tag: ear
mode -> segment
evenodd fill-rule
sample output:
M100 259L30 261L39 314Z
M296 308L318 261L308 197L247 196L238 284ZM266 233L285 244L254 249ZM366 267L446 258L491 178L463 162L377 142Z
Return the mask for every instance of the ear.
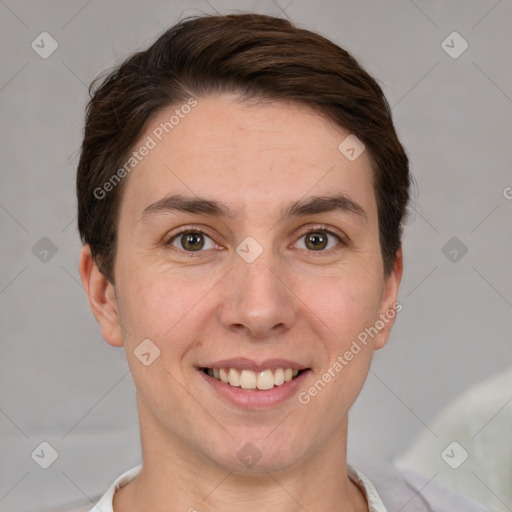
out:
M120 347L123 346L123 340L114 285L108 281L100 271L91 253L90 246L86 244L83 246L80 257L79 270L82 282L93 314L101 328L103 338L112 346Z
M388 339L395 320L397 315L402 309L402 305L397 301L399 288L403 272L403 256L401 247L396 254L392 269L384 284L381 302L381 307L379 317L379 327L382 327L379 333L374 340L374 347L376 350L382 348L386 343Z

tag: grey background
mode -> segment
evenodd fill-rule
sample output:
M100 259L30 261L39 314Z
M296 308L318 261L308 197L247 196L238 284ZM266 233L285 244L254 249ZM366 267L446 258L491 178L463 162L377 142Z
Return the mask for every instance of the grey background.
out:
M140 452L134 390L123 350L107 346L88 307L77 269L80 244L75 223L75 174L89 84L96 75L138 49L149 45L160 33L184 16L209 12L252 11L282 16L328 37L352 53L380 83L392 107L396 128L409 154L417 186L404 236L405 270L400 296L403 307L387 347L376 354L369 378L351 413L348 459L364 468L370 460L389 460L403 452L421 430L427 428L437 412L468 387L512 364L511 338L512 276L511 200L505 196L512 183L511 167L512 101L511 34L512 6L510 1L308 1L138 1L62 0L46 1L0 0L1 75L0 79L1 159L0 212L1 235L0 260L1 369L0 374L0 511L44 510L101 495L120 473L139 463ZM57 450L58 459L46 471L35 463L30 454L45 440ZM30 46L43 31L48 31L60 46L51 56L43 60ZM455 60L440 45L455 30L470 44L467 50ZM451 262L441 249L454 236L469 249L459 261ZM41 262L32 249L45 236L58 251Z

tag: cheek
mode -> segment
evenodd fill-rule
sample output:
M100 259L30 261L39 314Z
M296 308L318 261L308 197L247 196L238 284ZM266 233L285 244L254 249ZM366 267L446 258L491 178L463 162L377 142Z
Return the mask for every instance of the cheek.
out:
M174 271L157 264L155 265L134 265L130 268L126 267L126 274L118 281L124 285L121 293L123 300L120 306L120 314L126 327L125 344L130 357L134 358L133 352L143 340L148 339L157 346L160 353L159 364L175 374L181 374L180 368L188 353L195 354L195 342L205 336L206 325L214 317L216 304L215 300L216 290L211 288L220 276L205 275L199 276L184 270Z
M181 367L181 362L197 337L197 323L194 317L194 306L200 293L191 286L182 286L183 283L148 272L140 273L132 272L129 278L124 280L125 285L122 291L123 301L120 307L120 315L126 328L124 339L128 362L138 391L148 403L153 403L157 410L164 408L167 400L179 400L179 387L176 382L184 382L184 377Z
M378 318L380 303L381 289L377 275L346 272L337 276L333 275L325 279L307 280L302 281L300 296L307 297L305 303L323 323L328 337L334 345L341 349L367 327L374 324Z
M373 352L373 338L368 333L379 317L380 293L374 279L362 280L360 275L352 277L347 274L342 277L333 277L325 281L322 287L313 287L306 293L306 283L303 289L308 297L307 304L311 311L310 316L321 331L317 332L325 354L315 372L315 379L308 383L297 398L299 403L307 406L312 414L322 415L326 409L334 411L348 411L364 385L371 363Z

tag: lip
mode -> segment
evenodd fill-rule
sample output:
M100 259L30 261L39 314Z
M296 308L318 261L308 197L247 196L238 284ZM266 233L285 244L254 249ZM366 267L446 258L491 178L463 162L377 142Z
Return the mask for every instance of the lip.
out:
M197 369L200 375L213 390L217 394L223 399L227 401L231 404L244 409L257 410L267 409L278 406L296 394L311 370L307 368L290 381L269 390L248 390L231 386L221 381L207 375L202 369ZM238 369L252 369L246 366L245 368L235 367ZM292 368L292 366L286 366L286 368ZM299 370L304 368L295 368ZM233 365L229 367L235 368Z
M303 370L308 369L308 367L300 363L288 360L276 358L259 361L256 361L245 358L233 358L202 365L201 368L221 369L232 368L239 370L245 370L243 369L251 370L255 372L263 371L267 369L272 369L281 368L285 369L290 368L294 370Z

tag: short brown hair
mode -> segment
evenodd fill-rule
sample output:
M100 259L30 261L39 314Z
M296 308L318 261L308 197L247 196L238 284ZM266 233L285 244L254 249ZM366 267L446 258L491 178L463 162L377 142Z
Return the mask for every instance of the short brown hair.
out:
M408 159L394 129L390 107L377 83L348 52L318 34L297 27L285 19L257 14L231 14L222 16L208 16L186 18L165 32L146 50L133 54L104 78L100 75L91 85L83 141L77 173L78 226L82 242L90 245L92 254L101 271L109 281L114 282L113 272L117 242L118 212L125 179L110 190L107 197L98 198L97 191L120 169L155 114L164 108L186 102L191 98L221 93L234 93L243 99L294 100L306 104L358 137L364 144L372 162L374 189L378 209L379 237L385 276L390 272L401 244L402 226L409 197L410 177ZM101 80L100 86L92 93L96 83Z

